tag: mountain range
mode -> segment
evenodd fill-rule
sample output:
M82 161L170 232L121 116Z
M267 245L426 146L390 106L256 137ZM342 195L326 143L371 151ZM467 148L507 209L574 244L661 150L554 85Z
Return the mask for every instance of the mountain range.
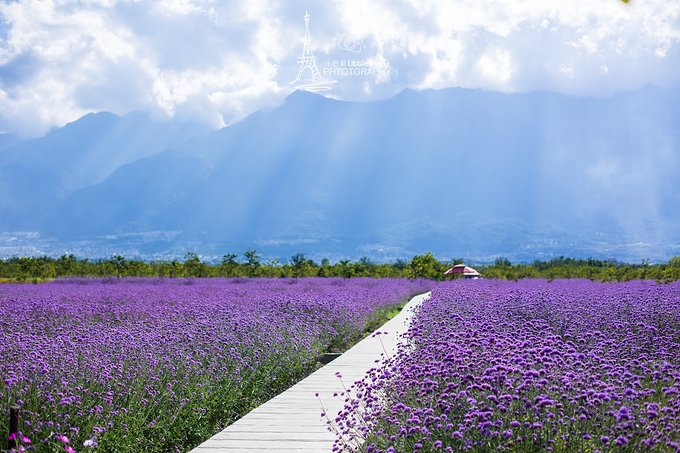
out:
M0 255L73 253L97 258L119 253L143 258L180 257L189 250L216 260L221 254L253 248L268 257L283 259L295 253L334 259L365 256L379 261L410 257L428 250L443 258L464 258L470 261L489 261L499 256L521 261L559 256L663 260L680 253L680 90L649 87L604 98L572 96L547 92L503 93L455 88L419 91L405 90L387 101L345 102L306 92L295 92L275 109L256 113L235 124L214 132L197 124L155 121L138 111L121 117L108 113L93 113L35 140L22 140L12 134L0 135Z

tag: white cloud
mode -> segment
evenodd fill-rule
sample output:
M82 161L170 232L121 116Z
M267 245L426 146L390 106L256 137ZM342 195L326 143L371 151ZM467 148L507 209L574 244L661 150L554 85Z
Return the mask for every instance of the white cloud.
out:
M213 0L20 0L0 5L0 130L18 130L31 136L74 119L89 111L106 110L122 113L136 109L167 115L194 116L216 126L233 123L251 112L278 103L291 91L302 44L304 10L312 14L311 31L319 69L334 61L388 61L391 72L338 77L329 95L342 99L385 98L407 87L422 89L456 86L512 91L549 90L582 94L602 94L652 84L677 86L680 82L680 3L661 0L624 3L617 0L595 0L575 2L464 0L456 1L416 0L340 0L312 4L299 0L259 0L232 2ZM337 37L343 35L363 40L361 51L355 54L338 46Z
M507 83L511 80L512 74L512 63L510 55L508 51L497 49L491 51L484 54L479 60L478 65L482 75L485 77L494 88L503 89Z

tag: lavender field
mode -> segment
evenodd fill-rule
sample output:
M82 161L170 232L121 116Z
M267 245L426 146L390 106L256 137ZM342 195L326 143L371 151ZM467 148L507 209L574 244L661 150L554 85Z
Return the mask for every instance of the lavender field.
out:
M82 279L35 285L0 285L0 342L0 374L5 378L0 390L2 412L15 403L21 407L19 445L42 452L72 451L163 452L188 450L257 405L293 384L313 369L320 354L328 350L341 351L363 336L366 324L415 293L425 291L423 283L385 279L217 280L90 280ZM8 432L7 419L1 418L0 431Z
M680 283L660 285L651 282L599 283L582 280L528 280L513 282L485 280L452 282L435 287L431 298L420 307L406 336L409 342L382 366L372 369L366 379L352 387L344 411L331 424L338 432L335 451L398 452L423 451L515 451L594 452L679 451L680 443Z

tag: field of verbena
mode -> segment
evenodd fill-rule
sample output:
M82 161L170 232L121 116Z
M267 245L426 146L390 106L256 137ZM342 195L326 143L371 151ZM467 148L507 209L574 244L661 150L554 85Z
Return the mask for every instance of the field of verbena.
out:
M344 411L334 423L339 433L336 450L363 450L369 452L445 451L505 451L606 452L679 451L680 421L680 283L660 285L651 282L599 283L581 280L527 280L516 282L482 280L449 282L433 289L431 299L421 306L407 334L408 343L382 367L372 370L368 378L350 390L351 394Z
M4 381L0 386L0 411L6 414L10 404L21 405L20 443L42 452L61 451L171 452L188 450L263 401L280 392L311 371L322 351L341 350L361 336L367 321L378 312L422 290L422 284L404 280L336 279L269 280L121 280L75 280L36 285L0 285L0 373ZM1 417L0 432L8 433L7 418Z

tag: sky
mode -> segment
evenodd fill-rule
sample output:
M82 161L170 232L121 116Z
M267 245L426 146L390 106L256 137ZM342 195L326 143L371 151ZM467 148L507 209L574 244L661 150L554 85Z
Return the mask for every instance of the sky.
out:
M273 108L295 89L302 86L337 99L363 101L388 98L406 88L419 89L458 87L515 92L546 90L577 95L603 96L648 85L680 87L680 2L664 0L551 0L502 1L480 0L373 0L336 0L326 1L272 0L222 1L214 0L0 0L0 132L16 132L25 137L38 136L91 112L104 111L123 114L137 109L160 119L172 118L203 123L215 128L235 123L255 111ZM321 78L313 79L310 66L299 78L305 31L304 13L309 13L310 43Z

